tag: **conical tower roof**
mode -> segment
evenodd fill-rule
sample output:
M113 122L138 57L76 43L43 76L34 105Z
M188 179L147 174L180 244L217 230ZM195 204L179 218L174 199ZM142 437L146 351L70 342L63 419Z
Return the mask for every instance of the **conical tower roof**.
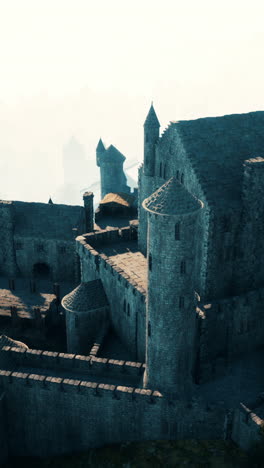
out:
M203 206L203 203L192 195L176 178L177 177L172 177L161 187L148 198L144 200L143 207L148 211L163 215L181 215L197 211L199 209Z
M96 309L107 306L108 302L101 280L96 280L88 282L83 282L77 287L62 299L62 306L67 310L71 312L86 312L90 310Z
M153 104L151 104L151 106L145 121L144 124L144 126L152 126L150 127L156 126L160 127L160 124L153 106Z
M104 152L106 149L103 143L101 138L100 138L96 148L97 153L98 152Z

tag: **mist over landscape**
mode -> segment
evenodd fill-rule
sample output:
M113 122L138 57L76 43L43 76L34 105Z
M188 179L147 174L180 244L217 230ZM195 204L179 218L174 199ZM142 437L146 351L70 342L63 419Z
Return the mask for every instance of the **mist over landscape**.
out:
M216 3L188 1L183 4L171 0L122 2L118 0L93 2L80 0L74 1L13 1L0 3L0 62L1 66L0 105L0 199L48 202L49 196L57 203L81 204L83 189L93 189L99 195L99 170L95 162L95 149L100 136L106 145L114 144L127 158L125 167L133 167L127 174L136 179L137 165L142 161L143 132L142 127L152 99L163 130L171 120L189 119L205 116L245 112L263 109L263 41L262 6L260 1L246 2L237 1ZM82 148L83 167L78 166L78 154L73 151L66 178L63 160L63 149L74 138Z

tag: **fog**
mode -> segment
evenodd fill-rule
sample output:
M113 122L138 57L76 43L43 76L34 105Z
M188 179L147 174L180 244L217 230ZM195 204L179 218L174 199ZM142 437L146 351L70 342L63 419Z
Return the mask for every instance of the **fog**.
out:
M264 71L263 50L264 40L263 19L264 7L262 1L225 0L221 2L203 1L136 0L132 2L116 0L23 0L0 1L0 198L4 199L47 202L50 196L54 202L81 203L83 190L92 188L98 194L99 171L95 163L95 149L100 136L106 145L114 144L127 158L128 174L135 178L137 165L143 158L143 123L152 99L163 130L171 120L186 119L263 109L263 85ZM65 149L71 142L75 142L68 158L65 163Z

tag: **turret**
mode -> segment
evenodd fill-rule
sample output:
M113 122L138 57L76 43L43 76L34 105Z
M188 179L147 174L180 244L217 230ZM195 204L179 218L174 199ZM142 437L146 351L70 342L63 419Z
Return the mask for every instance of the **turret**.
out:
M144 126L144 174L148 176L154 176L155 164L155 146L159 138L159 132L160 124L152 103L145 121Z
M123 170L123 164L126 158L115 146L111 145L106 149L105 148L101 140L100 140L97 146L96 152L97 160L97 164L100 168L101 182L101 197L103 198L106 194L111 193L115 193L119 192L130 193L130 189L127 185L127 180Z
M106 149L103 143L101 137L96 148L96 162L98 167L100 167L100 163L101 157L104 153L106 150Z
M192 386L192 375L195 358L195 293L194 289L196 266L195 248L196 244L196 229L203 204L189 193L184 186L173 177L152 195L143 202L143 208L148 212L148 243L147 247L148 269L147 313L146 322L146 369L144 379L145 387L157 389L174 395L187 395Z
M89 232L93 230L94 226L94 215L93 202L94 194L91 192L85 192L83 195L84 206L85 210L85 232Z
M91 348L100 333L107 328L109 319L109 307L108 302L101 280L97 280L87 282L83 282L76 288L62 299L62 305L65 310L67 339L67 352L77 354L89 354Z

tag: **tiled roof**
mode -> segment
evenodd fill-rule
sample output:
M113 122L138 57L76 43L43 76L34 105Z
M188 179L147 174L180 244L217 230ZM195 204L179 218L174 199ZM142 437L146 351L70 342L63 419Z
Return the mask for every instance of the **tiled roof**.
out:
M264 157L264 111L258 111L245 114L239 114L227 115L219 117L210 117L187 121L179 121L171 124L166 132L177 132L181 140L187 155L191 162L200 183L205 192L208 202L213 201L215 205L225 208L225 200L229 205L240 200L241 192L243 169L243 162L252 157ZM162 146L162 137L160 143Z
M62 304L65 309L71 312L87 312L87 311L107 306L108 302L102 283L100 279L88 282L83 282L70 293L62 299Z
M148 210L159 214L168 215L179 215L189 213L196 211L202 207L202 202L189 193L186 189L176 178L177 177L172 177L161 187L148 198L143 202L143 206Z
M115 203L125 206L129 207L133 205L135 201L135 197L133 195L121 192L117 192L119 193L110 193L106 194L104 198L101 200L100 204Z
M160 124L153 106L153 104L151 104L151 106L145 121L144 124L144 126L148 125L149 126L159 126L160 128Z
M0 335L0 349L4 347L4 346L8 346L18 348L24 348L28 349L28 346L25 344L19 341L14 340L5 335Z

